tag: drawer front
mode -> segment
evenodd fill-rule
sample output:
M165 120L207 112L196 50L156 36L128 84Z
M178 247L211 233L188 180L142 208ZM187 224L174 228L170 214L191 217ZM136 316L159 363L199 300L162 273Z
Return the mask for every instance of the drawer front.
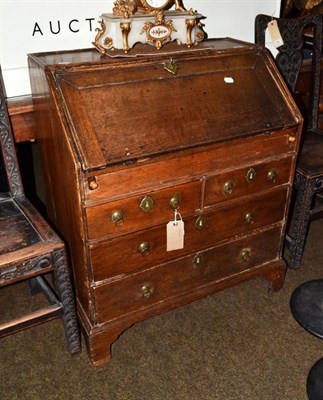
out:
M133 230L141 229L148 226L153 226L168 221L173 218L173 210L178 209L182 216L188 215L193 213L200 208L201 181L196 181L181 185L176 186L155 192L147 192L141 195L93 207L86 208L88 228L88 235L89 239L93 239Z
M94 295L98 319L100 323L153 305L219 280L232 276L241 272L278 258L279 254L281 231L280 227L211 249L204 252L196 253L172 262L160 265L154 268L94 288Z
M177 257L207 248L221 241L226 240L281 221L284 217L287 188L280 188L262 195L221 208L185 219L185 228L184 249L166 252L166 225L161 226L93 244L90 247L94 280L99 281L159 263Z
M236 198L240 196L251 194L263 190L269 189L289 182L290 178L292 158L288 157L280 160L276 160L260 164L247 166L241 169L232 170L232 171L206 178L204 206L209 206L218 203Z
M260 155L263 161L277 158L283 154L294 154L298 144L298 137L295 141L297 128L285 130L231 141L210 146L181 153L169 154L156 160L152 159L131 164L126 164L121 167L112 167L105 173L89 177L84 181L85 197L87 205L106 200L108 198L112 200L120 196L120 193L131 196L135 193L156 189L156 179L160 186L168 186L199 178L211 174L220 173L224 170L239 168L261 162Z

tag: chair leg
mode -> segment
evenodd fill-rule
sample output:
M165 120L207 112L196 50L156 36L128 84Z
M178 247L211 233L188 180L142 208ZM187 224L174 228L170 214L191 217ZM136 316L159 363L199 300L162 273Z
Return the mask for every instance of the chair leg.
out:
M304 250L310 221L312 203L315 191L315 180L308 179L297 172L295 177L296 189L296 196L293 214L294 220L292 226L292 231L289 239L290 243L289 247L290 253L290 259L288 262L288 266L295 269L299 268Z
M80 332L76 314L75 305L70 273L67 263L66 254L64 249L61 249L54 252L53 258L54 262L54 269L55 285L58 297L63 307L63 315L62 317L66 336L68 343L69 350L71 354L78 353L81 349Z

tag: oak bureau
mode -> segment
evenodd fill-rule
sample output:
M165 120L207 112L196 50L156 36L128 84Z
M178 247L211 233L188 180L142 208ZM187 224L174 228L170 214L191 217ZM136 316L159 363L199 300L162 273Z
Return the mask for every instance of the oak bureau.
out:
M46 53L29 55L29 64L39 143L41 151L46 185L48 215L68 245L73 269L79 318L92 364L98 365L109 360L111 345L123 331L134 323L255 277L267 279L275 291L281 288L285 274L285 263L282 258L282 246L302 123L302 118L267 51L255 45L228 38L205 41L191 48L170 44L158 50L148 45L139 45L126 55L102 56L93 49ZM168 234L169 247L175 245L175 250L167 249L166 227L168 223L177 231L173 239L171 230ZM180 228L183 219L185 234Z

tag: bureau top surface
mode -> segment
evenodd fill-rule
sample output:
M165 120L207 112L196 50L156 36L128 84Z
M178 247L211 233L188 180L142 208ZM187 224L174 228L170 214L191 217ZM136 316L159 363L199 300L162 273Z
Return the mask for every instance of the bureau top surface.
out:
M148 45L139 47L135 56L103 57L93 49L30 55L30 59L39 67L46 69L50 85L54 86L58 113L62 114L67 131L75 145L75 150L85 171L127 161L139 159L227 140L294 126L300 123L300 117L267 52L258 46L230 39L209 40L191 49L173 44L156 52ZM165 68L170 61L176 64L176 74L171 73Z

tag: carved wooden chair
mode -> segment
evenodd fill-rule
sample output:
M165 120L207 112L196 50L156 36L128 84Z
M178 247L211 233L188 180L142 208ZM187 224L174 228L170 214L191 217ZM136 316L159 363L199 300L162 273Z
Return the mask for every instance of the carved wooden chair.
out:
M80 351L80 337L69 270L66 260L65 248L63 243L31 204L25 197L17 161L14 143L5 101L5 91L0 67L0 142L1 146L0 157L0 288L15 284L15 290L21 289L17 283L28 279L31 295L41 291L46 295L49 305L41 309L0 324L0 338L51 320L58 317L62 318L68 344L69 352L74 353ZM49 283L52 279L45 279L53 271L53 285Z
M323 132L318 129L319 106L320 96L320 68L322 41L322 16L318 14L310 14L304 17L292 19L274 18L266 15L257 15L255 22L255 40L257 44L265 45L265 32L268 24L271 20L276 19L284 44L277 49L276 63L291 92L295 93L296 86L304 56L304 28L313 28L313 39L311 79L311 86L309 104L307 108L309 114L304 116L304 130L294 183L294 192L295 198L293 203L290 228L286 237L287 263L290 268L299 268L301 262L310 221L323 217L323 208L317 196L323 191Z

